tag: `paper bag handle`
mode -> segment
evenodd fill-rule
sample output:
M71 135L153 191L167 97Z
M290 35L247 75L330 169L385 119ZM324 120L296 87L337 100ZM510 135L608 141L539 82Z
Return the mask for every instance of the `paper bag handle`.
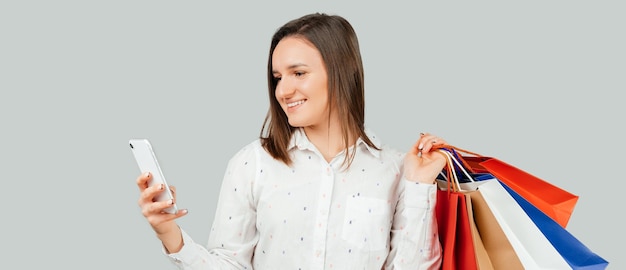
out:
M456 164L463 173L471 182L475 182L475 180L462 164L458 160L455 156L446 149L440 148L436 150L445 156L447 160L446 169L448 173L448 177L446 178L449 187L451 183L454 191L463 191L460 184L459 180L457 176L456 170L454 165ZM454 178L451 182L449 178Z
M434 149L449 149L449 151L455 151L463 153L477 157L484 157L484 156L477 153L466 150L455 146L446 144L447 145L436 145L435 144ZM462 168L463 167L472 173L476 173L476 171L468 164L466 160L464 160L460 155L456 158L463 164Z

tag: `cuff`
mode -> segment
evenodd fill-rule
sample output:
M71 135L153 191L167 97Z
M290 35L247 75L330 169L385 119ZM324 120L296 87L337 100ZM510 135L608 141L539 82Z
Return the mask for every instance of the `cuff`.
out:
M189 264L197 259L199 253L192 250L196 248L196 245L191 237L181 228L181 232L183 240L183 245L180 251L176 253L168 253L164 246L162 249L163 253L167 255L171 262L178 265L185 264Z

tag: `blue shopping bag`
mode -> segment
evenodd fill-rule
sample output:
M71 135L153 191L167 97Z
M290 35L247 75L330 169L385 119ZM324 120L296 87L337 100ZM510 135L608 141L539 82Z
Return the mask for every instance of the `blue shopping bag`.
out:
M522 208L554 247L570 266L574 269L604 270L609 265L607 261L592 251L584 244L559 224L536 207L530 203L505 184L501 182L502 185Z

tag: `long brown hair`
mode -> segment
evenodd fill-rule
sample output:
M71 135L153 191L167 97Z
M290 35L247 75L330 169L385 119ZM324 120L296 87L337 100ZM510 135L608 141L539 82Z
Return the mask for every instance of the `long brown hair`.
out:
M267 70L270 106L261 130L260 137L263 147L269 152L271 156L283 162L287 165L291 165L292 160L287 151L291 137L296 128L289 125L287 117L275 96L277 81L273 76L272 55L277 45L283 38L293 36L305 39L315 46L321 55L328 75L328 93L329 107L336 109L340 118L342 138L346 150L350 147L350 138L354 136L359 137L368 145L373 148L378 149L366 135L364 127L364 71L357 36L349 22L340 16L320 13L313 13L290 21L277 30L271 40ZM347 156L343 163L346 167L350 166L356 152L356 146Z

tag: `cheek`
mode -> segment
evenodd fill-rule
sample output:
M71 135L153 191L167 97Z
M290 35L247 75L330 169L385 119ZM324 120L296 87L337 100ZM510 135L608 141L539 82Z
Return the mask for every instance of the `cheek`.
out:
M323 83L319 83L314 86L315 88L313 89L316 89L314 95L316 99L317 100L321 103L326 104L328 103L328 91L327 84Z
M316 80L310 80L302 83L298 85L302 92L305 92L308 97L315 97L315 99L320 100L321 98L325 98L328 94L327 86L326 82L318 79Z

